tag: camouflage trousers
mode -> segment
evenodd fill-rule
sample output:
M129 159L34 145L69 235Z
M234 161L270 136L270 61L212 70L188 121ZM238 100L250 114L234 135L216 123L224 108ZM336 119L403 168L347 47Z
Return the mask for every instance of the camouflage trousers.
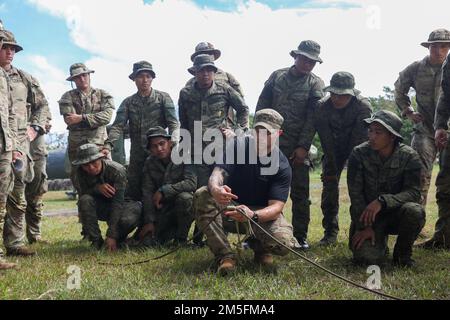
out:
M421 203L425 209L427 202L428 190L429 190L432 174L433 166L436 160L437 154L437 150L434 138L422 133L415 132L412 139L411 146L414 150L416 150L420 158L422 164L421 179Z
M46 167L47 158L46 156L42 156L34 159L34 179L25 186L25 197L27 205L25 219L26 217L26 231L27 239L31 242L38 240L41 236L41 222L43 214L44 205L43 200L43 195L48 191Z
M7 209L6 211L6 205L8 196L13 186L13 174L11 164L12 156L12 152L1 152L0 155L0 235L2 235L4 230L4 226ZM0 258L3 254L2 248L0 246Z
M438 219L435 226L435 232L433 236L433 240L437 242L442 243L445 247L450 248L450 144L447 144L447 146L441 154L440 157L440 170L436 180L436 197L438 208Z
M80 220L82 224L83 231L88 240L94 242L102 239L101 231L99 227L98 221L108 221L111 210L111 202L101 197L97 197L89 195L82 195L78 201L78 208ZM141 203L136 201L125 201L123 205L121 217L118 223L118 236L117 241L120 242L124 241L133 230L138 227L140 221L142 208Z
M383 211L379 213L375 222L372 227L375 233L375 245L371 244L370 240L366 240L358 250L352 248L352 238L356 232L354 223L351 224L349 236L349 246L353 253L353 258L356 263L371 265L381 264L385 261L388 250L388 235L398 235L393 254L394 258L404 259L412 257L412 247L425 223L425 212L422 206L416 203L406 203L399 210Z
M321 207L323 215L322 225L325 231L326 236L336 237L339 231L338 215L339 211L339 183L342 171L345 165L346 159L337 159L336 164L337 169L336 180L331 181L323 180L323 186L321 198ZM323 168L322 173L328 172L327 163L326 158L322 163Z
M132 150L130 154L130 161L127 170L128 183L127 187L126 196L136 201L141 201L142 197L142 192L143 170L146 158L148 157L148 153L141 150L137 152Z
M234 221L229 221L224 215L219 215L214 221L210 222L219 211L222 208L218 206L206 187L202 187L195 192L193 205L195 218L199 227L206 234L208 246L218 260L227 257L233 257L234 254L227 238L226 232L241 233L248 233L249 223L238 223ZM260 223L261 226L273 236L288 247L294 247L298 245L296 240L293 235L292 226L287 221L282 214L274 221ZM249 243L250 247L257 253L271 253L277 255L286 255L289 251L269 237L258 228L251 226L254 237ZM254 211L261 208L249 207ZM239 205L235 202L234 205Z
M21 159L23 162L23 167L21 171L15 170L13 168L14 176L14 185L12 190L8 196L7 203L7 213L3 232L4 246L8 249L13 249L21 247L25 245L25 226L27 211L27 203L25 197L25 186L34 179L34 164L29 155L29 144L27 141L26 145L22 143L22 148L25 152Z
M166 243L173 239L183 241L187 239L190 227L193 221L192 203L193 199L193 193L183 192L178 195L168 203L164 203L164 206L156 212L156 240L161 244Z
M300 239L307 239L308 228L310 220L310 205L311 203L309 197L309 166L307 165L296 166L292 166L292 178L290 196L292 203L292 222L295 238Z

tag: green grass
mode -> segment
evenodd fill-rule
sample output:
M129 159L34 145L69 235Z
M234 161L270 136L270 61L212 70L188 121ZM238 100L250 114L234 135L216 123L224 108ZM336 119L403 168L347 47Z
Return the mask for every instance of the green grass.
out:
M165 251L152 249L143 252L121 251L115 254L109 254L91 249L87 243L80 242L80 227L76 217L46 217L43 221L43 234L50 244L33 246L39 251L37 257L9 259L20 264L20 270L0 272L0 299L35 299L39 297L43 299L251 299L379 299L374 295L355 288L326 274L292 255L275 259L277 267L276 273L269 273L252 264L252 251L244 251L236 274L225 279L215 274L212 256L208 249L183 249L163 259L136 266L118 267L100 265L99 261L120 263L135 261L156 256ZM449 272L450 252L434 252L417 249L413 252L418 265L411 270L394 268L389 265L382 270L382 291L406 299L450 299L450 281ZM319 173L313 173L311 181L311 221L309 239L313 246L308 256L323 265L361 284L365 284L369 275L364 268L353 266L350 261L351 254L347 247L349 223L348 200L344 175L341 185L340 232L338 245L331 248L320 248L316 245L322 235L320 203L320 186ZM51 192L46 195L46 210L66 209L75 208L75 201L66 200L63 192ZM432 187L430 194L425 231L428 235L432 234L437 215L436 204L433 197L436 188ZM79 266L81 271L81 290L67 290L66 283L68 278L67 269L71 265ZM290 218L290 202L285 213ZM391 238L390 244L392 249L393 242Z

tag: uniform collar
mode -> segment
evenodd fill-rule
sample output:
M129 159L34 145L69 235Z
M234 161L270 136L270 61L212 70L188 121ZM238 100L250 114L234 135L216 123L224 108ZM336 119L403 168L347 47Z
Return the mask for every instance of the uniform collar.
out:
M376 163L386 168L394 168L392 169L400 168L400 157L398 156L402 147L402 144L398 144L389 158L383 161L383 160L376 151L370 149L371 151L371 159Z

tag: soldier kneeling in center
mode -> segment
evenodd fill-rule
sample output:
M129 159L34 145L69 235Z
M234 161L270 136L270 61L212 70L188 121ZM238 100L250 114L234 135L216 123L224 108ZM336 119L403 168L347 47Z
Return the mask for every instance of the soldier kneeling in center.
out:
M182 244L186 243L189 230L193 220L192 205L193 193L196 191L197 181L196 175L191 166L182 164L176 164L172 162L171 157L173 142L170 135L161 127L150 128L147 132L147 145L150 155L146 160L143 171L142 199L144 211L143 218L143 225L138 234L138 238L143 245L165 244L173 240L175 243Z
M421 164L418 154L411 148L401 143L402 137L399 132L402 126L402 120L392 112L383 110L376 112L371 118L363 120L369 125L368 134L370 140L354 148L349 159L348 168L348 185L351 202L350 212L352 221L350 231L350 248L353 252L354 262L358 264L384 264L388 251L387 243L389 235L398 235L393 254L393 263L400 266L411 267L415 261L411 259L413 245L425 223L425 213L423 207L419 204L421 199Z
M98 146L94 144L84 144L79 147L77 151L77 159L71 164L78 166L76 174L79 182L80 190L78 205L79 216L86 236L92 243L93 246L99 249L105 244L108 251L116 251L119 246L124 243L129 233L131 232L138 226L142 211L140 202L124 200L125 191L127 184L127 180L126 169L118 163L110 160L105 159L105 155L101 152ZM108 226L106 234L106 241L103 240L98 222L99 220L107 222Z
M198 226L207 235L207 244L215 256L219 265L217 273L224 275L235 270L236 262L235 256L228 241L226 232L240 233L246 231L253 235L248 242L255 254L254 261L264 267L269 267L273 265L272 254L285 255L289 252L289 248L300 247L293 234L293 228L283 215L283 209L288 197L292 174L288 160L275 144L281 132L281 127L284 119L279 113L272 109L262 109L255 114L255 125L254 136L238 136L227 147L224 155L222 164L216 164L207 187L203 187L197 190L194 196L194 212ZM253 224L250 227L248 219L252 219L265 229L267 234ZM280 242L276 242L269 234ZM230 205L237 207L230 209Z

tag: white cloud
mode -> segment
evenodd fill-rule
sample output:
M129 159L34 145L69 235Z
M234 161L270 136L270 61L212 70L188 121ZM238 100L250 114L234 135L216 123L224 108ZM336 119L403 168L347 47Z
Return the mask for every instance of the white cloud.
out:
M150 4L144 4L142 0L96 0L28 0L39 8L65 19L71 31L71 37L75 44L91 53L93 58L85 63L97 71L92 79L94 86L103 88L113 93L117 107L123 98L135 92L134 85L128 78L133 62L144 59L152 63L157 74L154 84L155 88L168 92L176 103L179 91L190 76L186 70L191 65L190 56L196 44L201 41L209 41L222 51L222 57L216 62L219 67L234 74L242 84L249 107L253 110L264 82L273 70L293 64L289 52L305 39L314 39L322 45L322 57L325 62L313 71L328 82L334 72L344 70L352 72L356 78L358 87L367 97L382 94L383 85L392 86L400 70L413 61L420 59L428 53L420 44L434 28L448 27L448 11L450 4L443 0L413 1L409 2L382 0L365 1L359 0L337 1L317 0L324 4L349 3L361 6L349 9L340 9L334 6L327 9L286 9L274 10L253 0L242 2L236 12L225 12L209 9L203 9L186 0L157 0ZM61 96L65 76L54 72L40 78L42 82L49 83L49 89L52 95Z

